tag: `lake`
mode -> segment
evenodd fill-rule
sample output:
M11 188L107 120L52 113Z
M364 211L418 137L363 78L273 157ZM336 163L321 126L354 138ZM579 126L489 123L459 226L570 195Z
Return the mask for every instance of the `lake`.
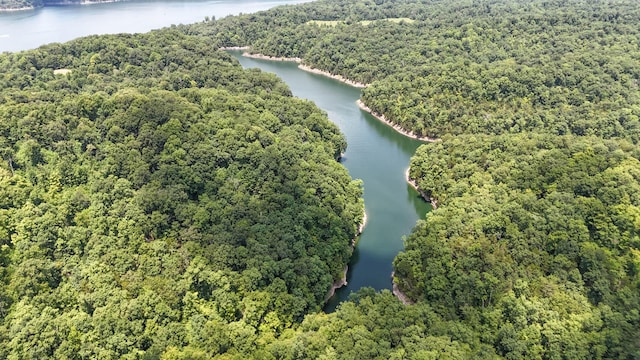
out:
M0 52L8 51L12 52L35 48L41 45L54 42L65 42L83 36L96 34L139 33L172 25L187 24L202 21L208 16L218 18L234 14L255 12L268 9L280 5L308 2L308 0L227 0L217 1L207 0L163 1L135 0L109 3L100 3L84 5L54 6L15 12L0 12Z

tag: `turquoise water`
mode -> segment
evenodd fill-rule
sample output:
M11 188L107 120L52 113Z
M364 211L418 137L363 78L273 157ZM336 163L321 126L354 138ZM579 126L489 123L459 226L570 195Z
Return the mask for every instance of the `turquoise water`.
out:
M300 70L295 63L263 60L242 57L239 51L231 52L245 68L259 68L267 72L275 73L287 83L295 96L311 100L327 113L330 119L338 125L347 138L348 147L342 162L348 169L352 177L362 179L364 183L364 195L367 218L367 225L359 240L358 245L351 262L347 279L348 285L340 289L327 306L326 311L332 311L338 303L348 298L350 292L366 286L378 290L391 288L392 262L397 253L403 249L403 237L409 234L418 219L423 218L431 208L405 180L405 172L409 165L409 161L418 146L423 143L399 134L390 127L358 108L356 102L360 96L360 90L329 78Z

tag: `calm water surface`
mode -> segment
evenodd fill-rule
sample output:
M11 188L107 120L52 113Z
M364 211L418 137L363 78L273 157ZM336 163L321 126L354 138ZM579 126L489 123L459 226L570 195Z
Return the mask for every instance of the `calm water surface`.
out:
M349 293L365 286L372 287L377 290L391 289L392 262L397 253L403 249L403 236L408 235L419 218L423 218L431 208L405 180L404 175L409 165L409 160L421 142L400 135L391 128L357 107L356 102L360 96L360 90L332 79L300 70L295 63L260 60L242 57L240 52L230 52L247 68L257 68L276 74L288 84L295 96L311 100L326 112L331 120L338 125L347 138L348 147L343 160L352 177L362 179L364 183L364 198L368 220L366 228L361 236L348 273L348 286L341 288L325 309L331 312L339 302L348 298Z
M309 0L188 0L181 1L171 0L133 0L129 1L85 5L57 6L14 12L0 12L0 52L8 51L12 52L35 48L41 45L53 42L65 42L83 36L96 34L139 33L173 25L194 23L204 20L206 16L218 18L241 13L250 13L268 9L280 5L308 2Z

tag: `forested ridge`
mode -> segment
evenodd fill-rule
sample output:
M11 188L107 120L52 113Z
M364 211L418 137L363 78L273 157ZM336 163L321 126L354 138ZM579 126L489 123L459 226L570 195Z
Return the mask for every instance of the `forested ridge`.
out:
M363 212L360 183L352 180L337 160L347 144L335 125L312 103L292 98L287 87L272 75L244 70L227 54L217 51L209 41L168 30L142 35L97 36L0 57L0 66L7 71L0 81L0 155L0 240L2 244L0 282L0 358L84 358L155 357L174 348L192 347L204 358L227 351L249 353L321 306L332 283L342 277Z
M433 359L440 358L571 359L640 358L640 150L637 145L638 7L630 0L588 3L581 1L339 1L327 0L136 35L96 36L0 57L0 120L0 358L325 359ZM405 250L394 261L396 285L416 303L405 307L388 291L361 290L330 315L318 311L332 282L341 277L362 212L361 187L336 160L346 146L343 136L313 104L292 98L286 86L272 75L243 69L227 55L213 50L223 46L251 46L253 51L275 56L301 57L306 64L371 85L362 92L365 103L410 131L443 139L418 149L408 173L426 196L439 204L405 240Z
M421 147L412 159L410 173L427 196L436 200L440 207L418 225L405 243L406 248L394 261L396 280L405 293L413 299L423 301L448 318L480 318L480 324L489 321L488 316L498 316L501 322L495 347L510 356L534 357L539 350L532 344L558 330L584 332L577 343L561 335L557 340L560 344L546 343L543 349L566 353L568 358L602 357L609 358L638 356L638 343L640 298L639 255L640 154L636 145L627 142L586 137L521 134L496 136L470 135L444 138L442 142ZM553 325L547 322L550 316L557 322Z

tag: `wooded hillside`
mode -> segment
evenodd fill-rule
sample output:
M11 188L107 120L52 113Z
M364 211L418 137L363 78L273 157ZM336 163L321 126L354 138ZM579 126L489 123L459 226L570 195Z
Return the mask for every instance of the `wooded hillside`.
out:
M537 358L631 358L640 356L640 303L638 201L640 194L638 153L640 103L637 90L640 76L635 65L640 57L638 25L640 14L636 2L624 0L605 2L559 1L422 1L323 1L187 27L186 32L207 34L223 45L251 46L252 51L273 56L300 57L305 64L370 85L362 94L363 103L409 132L443 139L420 148L412 160L410 174L428 198L439 204L406 240L406 250L395 259L396 283L416 304L411 308L430 309L418 323L438 313L438 329L447 329L440 320L461 326L459 333L446 332L445 339L466 344L474 357Z
M362 100L373 110L384 115L407 131L431 137L440 137L446 134L482 133L497 134L530 131L557 134L594 135L605 138L622 137L637 142L640 138L638 83L640 54L638 46L640 10L635 1L621 0L606 2L560 1L513 1L491 0L477 2L463 1L367 1L354 2L338 1L322 1L291 7L283 7L266 12L224 19L218 22L194 25L187 31L211 35L222 46L251 46L254 52L275 56L303 58L305 64L360 82L372 84L363 93Z
M335 125L310 102L293 99L287 87L272 75L242 70L235 60L214 48L206 39L186 36L167 30L143 35L96 36L25 52L0 56L0 66L7 70L0 83L0 153L3 160L0 167L0 352L2 358L83 358L156 357L173 347L192 346L209 355L231 351L251 352L320 307L334 281L341 278L351 252L351 243L363 214L361 187L336 160L347 144Z

